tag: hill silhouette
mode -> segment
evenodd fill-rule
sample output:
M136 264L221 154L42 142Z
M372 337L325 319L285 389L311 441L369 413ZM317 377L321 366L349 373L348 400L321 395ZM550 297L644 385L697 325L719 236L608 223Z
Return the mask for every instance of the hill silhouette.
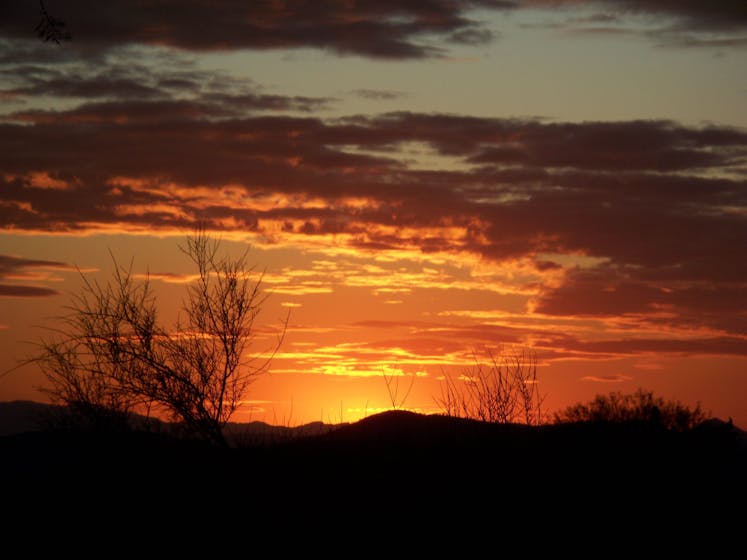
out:
M12 435L47 430L54 427L59 428L67 422L65 406L18 400L16 401L0 402L0 436ZM227 422L224 431L227 439L235 446L260 445L274 444L284 440L321 434L337 428L339 426L315 422L295 427L273 425L260 421L245 422ZM130 423L135 430L175 435L180 432L179 425L132 413L130 417Z
M100 491L102 487L124 495L180 495L184 492L200 496L212 493L235 495L237 500L249 497L266 507L281 507L289 502L308 504L350 500L380 504L414 500L449 507L482 501L526 500L528 496L596 497L599 492L629 493L641 497L652 491L657 496L690 494L727 496L737 488L744 488L747 469L747 434L729 424L714 419L686 432L672 432L644 422L558 424L541 426L505 425L402 411L389 411L346 425L272 429L246 446L224 449L166 432L135 430L118 433L44 429L0 437L3 479L31 484L51 495Z

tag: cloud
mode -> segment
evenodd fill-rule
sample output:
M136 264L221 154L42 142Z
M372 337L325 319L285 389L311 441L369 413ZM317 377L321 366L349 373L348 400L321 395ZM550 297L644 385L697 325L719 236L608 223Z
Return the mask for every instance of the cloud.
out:
M365 99L381 101L389 101L403 98L407 96L407 94L403 92L390 90L368 89L356 89L351 92L352 94Z
M6 278L10 276L16 276L23 273L26 269L68 269L73 268L69 264L58 261L52 261L37 259L31 259L7 255L0 255L0 278Z
M520 8L545 8L549 9L566 8L572 14L563 21L547 23L543 26L579 33L619 34L624 33L644 36L661 46L690 47L743 47L747 42L747 12L743 3L737 0L721 0L706 2L695 0L685 0L674 2L667 0L522 0ZM588 15L573 15L577 10Z
M678 25L686 29L715 31L724 30L747 30L747 10L742 2L731 0L718 0L707 2L702 2L698 0L679 0L675 2L668 0L586 0L586 4L624 12L652 15L667 16L674 18ZM533 3L545 3L540 0L529 0ZM546 3L559 4L555 1L551 0ZM568 4L575 3L571 0L566 0Z
M18 257L7 255L0 255L0 280L44 280L48 278L45 274L40 274L34 271L42 270L57 269L67 270L73 268L69 265L58 261L51 261ZM58 295L58 291L49 288L29 285L1 283L0 288L0 297L15 298L42 297Z
M90 75L76 75L72 72L66 73L40 66L20 65L4 69L1 73L8 79L21 82L17 87L3 90L3 93L15 96L39 96L81 98L152 98L162 96L158 88L144 84L126 76L119 76L115 68L107 72Z
M639 315L659 324L679 325L688 322L732 335L747 330L747 265L742 248L747 237L747 182L740 170L747 160L747 131L723 126L691 127L668 121L638 121L570 123L401 112L331 119L283 114L243 114L222 101L157 99L90 101L68 109L15 112L0 124L1 224L19 231L105 231L109 229L190 230L199 220L216 230L242 230L269 244L294 243L334 253L361 251L385 259L387 255L456 256L466 264L491 263L490 278L420 270L395 271L353 268L344 271L345 285L408 292L415 286L522 294L533 297L534 311L545 315L603 317ZM270 289L284 294L329 293L327 284L270 285ZM414 163L404 148L415 144L427 147L431 161L448 160L449 166Z
M667 36L663 38L659 38L659 46L672 47L695 48L711 48L715 49L732 48L742 48L747 47L747 35L739 37L717 37L713 38L696 36L691 34L676 34Z
M43 297L47 296L58 295L58 291L52 289L40 287L19 285L14 285L0 284L0 297L22 298L31 297Z
M726 147L732 145L736 147L744 145L745 136L743 132L711 129L695 130L682 128L674 124L661 121L632 121L628 122L605 123L601 122L545 124L539 125L528 123L519 130L518 142L503 142L498 145L486 147L470 158L472 162L495 164L578 169L604 171L645 171L668 172L686 169L691 170L728 165L741 160L744 156L743 150L732 154ZM723 148L719 153L713 153L705 147L710 145L717 145Z
M0 93L18 106L32 105L10 118L21 121L54 122L66 118L86 121L136 119L152 121L179 118L221 118L263 111L292 111L307 112L324 110L336 100L329 98L279 95L267 92L251 80L236 78L218 70L208 71L199 69L192 60L180 53L162 53L160 57L148 52L147 58L136 51L125 49L98 63L85 63L80 60L63 61L53 65L10 62L0 66L0 74L5 84ZM71 111L63 112L47 110L50 98L85 102ZM133 57L143 58L148 64L131 62Z
M115 51L135 46L168 47L188 52L315 48L339 54L391 60L419 59L436 57L449 58L449 47L461 45L476 46L493 42L499 34L489 22L481 19L486 12L512 13L541 8L551 17L557 17L557 9L563 6L566 20L548 25L579 33L633 33L651 37L657 43L679 46L741 47L747 39L747 16L741 1L721 0L716 2L655 0L648 2L637 0L414 0L400 2L319 0L315 2L292 0L283 2L227 0L206 3L199 0L187 0L176 5L164 0L148 0L135 3L119 0L107 2L107 10L92 10L84 0L59 0L53 8L75 37L61 49L50 49L39 41L30 30L38 19L38 6L32 2L6 2L0 8L0 39L6 43L0 51L0 62L58 62L75 58L101 61ZM138 89L137 82L124 82L122 87ZM87 90L91 84L81 83L77 90ZM92 90L99 90L102 84L94 84ZM71 86L63 83L62 92Z
M166 283L183 284L189 283L199 278L199 275L195 274L182 274L167 272L150 272L146 273L133 273L131 278L141 280L154 280L161 281Z
M268 0L249 2L238 0L223 0L207 3L196 0L187 0L176 5L162 0L149 0L135 3L119 0L108 1L106 10L92 10L83 0L68 0L55 3L56 16L65 20L75 39L64 46L82 50L99 50L130 44L163 45L194 51L212 51L244 49L283 49L313 47L344 54L387 59L411 59L442 55L447 44L481 44L491 40L493 36L490 30L467 15L474 9L506 10L516 7L513 1L489 0L444 1L440 0L412 0L401 2L381 2L377 0L360 0L351 4L334 0L273 2ZM12 38L27 38L38 17L38 8L30 2L5 3L0 10L0 34Z
M210 93L202 97L206 102L213 103L223 108L228 107L237 111L246 110L289 111L299 111L306 112L319 111L328 107L334 100L330 98L318 98L303 96L289 96L249 93L241 94L219 93Z
M601 383L619 383L629 381L631 381L633 378L629 376L620 374L613 375L604 375L600 376L590 375L582 377L581 380L585 381Z
M601 341L578 341L569 343L567 349L593 353L608 353L616 356L638 354L674 354L691 356L696 355L724 355L747 356L747 347L744 337L734 336L681 339L658 339L636 338Z
M468 367L490 354L498 355L508 347L530 348L535 353L540 363L562 359L608 360L636 356L663 355L686 356L747 356L744 336L718 336L694 330L691 325L659 327L631 323L626 336L621 336L621 325L614 322L602 325L575 318L562 320L560 325L554 323L552 318L525 314L515 317L508 316L496 321L465 323L414 321L360 321L346 328L373 330L365 336L370 340L337 351L335 358L350 354L370 355L382 360L388 359L410 364ZM625 381L624 376L617 376L613 379L586 379L602 382ZM385 334L385 338L377 338L377 332Z
M716 331L730 332L739 335L747 335L747 298L744 281L727 278L716 285L713 279L693 277L685 280L689 275L686 270L679 270L682 279L676 279L676 272L667 270L664 277L657 278L654 274L621 268L602 266L584 270L572 270L562 285L547 290L535 300L533 308L536 312L556 316L586 316L609 317L631 315L655 324L701 325L710 327Z

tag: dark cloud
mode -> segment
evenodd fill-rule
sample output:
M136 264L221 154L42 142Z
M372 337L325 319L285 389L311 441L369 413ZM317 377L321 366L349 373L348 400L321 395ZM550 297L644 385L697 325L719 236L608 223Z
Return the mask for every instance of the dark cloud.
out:
M56 291L51 289L39 287L18 285L10 285L0 284L0 297L20 298L33 297L44 297L60 294Z
M34 268L46 268L69 269L71 266L66 263L55 261L22 258L8 255L0 255L0 278L5 278L10 275L17 274L25 269Z
M479 45L488 43L495 39L496 36L495 32L489 30L476 25L472 25L458 30L451 33L448 37L449 40L455 43L459 43L469 45Z
M404 112L329 120L311 117L245 115L227 102L212 103L202 100L155 99L88 102L67 111L19 111L0 126L0 166L4 171L0 223L21 230L71 231L113 223L162 228L189 228L200 219L219 229L229 222L250 231L264 232L268 222L280 223L284 232L307 236L348 234L348 244L363 250L418 249L424 252L470 253L495 262L521 258L532 258L539 273L561 268L552 254L581 255L597 259L595 266L567 270L563 284L544 291L535 303L539 312L552 315L614 316L639 314L681 326L687 322L735 333L744 332L747 314L745 240L747 236L747 180L735 171L743 168L747 151L747 132L727 127L688 127L665 121L561 123ZM412 169L401 147L413 141L463 162L463 170ZM65 188L52 188L35 178L41 172ZM254 203L275 197L287 201L276 205ZM242 101L262 105L261 99L248 97ZM350 206L349 198L371 201ZM303 204L312 198L325 204Z
M316 98L304 96L290 96L249 93L240 94L220 93L208 93L201 98L222 108L230 108L238 111L245 110L295 111L310 112L325 109L334 100L330 98Z
M630 279L630 275L618 274L606 267L598 267L590 270L577 270L571 273L562 286L551 291L538 300L536 310L541 313L555 315L585 315L618 316L626 314L641 314L661 309L671 303L671 293L655 286Z
M562 265L559 264L552 261L547 261L542 260L534 262L536 266L537 270L541 271L554 270L562 269Z
M715 49L732 48L742 48L747 47L747 32L743 35L735 37L709 36L701 36L690 33L669 32L665 34L649 34L658 46L667 47L690 48L711 48Z
M15 114L14 119L36 121L65 118L91 120L123 119L123 110L130 109L134 112L130 118L142 116L159 120L173 118L175 112L191 118L222 117L260 111L318 111L326 108L334 99L302 96L288 96L265 93L251 80L234 78L218 71L208 72L196 69L181 56L165 56L166 69L119 61L120 56L111 57L99 66L67 63L50 66L39 64L14 64L0 65L0 75L7 84L0 94L12 100L23 102L51 98L69 98L87 101L90 105L85 104L65 113L37 110ZM150 108L157 109L154 115Z
M553 8L564 7L571 11L579 9L600 10L590 15L577 16L571 15L565 21L540 24L545 27L563 29L574 33L633 34L648 36L656 45L682 47L744 47L747 43L747 4L739 0L716 0L712 1L686 0L678 1L664 0L520 0L521 7L539 8ZM640 16L637 22L628 16ZM650 29L652 24L656 26L654 30Z
M107 2L106 9L94 10L83 0L57 0L47 8L65 20L74 38L62 48L41 42L33 35L33 27L38 20L38 5L34 2L5 2L0 5L0 36L13 43L9 49L0 48L0 62L56 61L79 57L101 59L112 49L135 45L167 46L189 51L314 48L345 54L384 59L415 59L444 55L452 44L480 45L494 40L498 32L477 19L478 10L516 11L526 8L558 8L599 10L593 14L571 15L560 26L574 31L615 33L624 32L651 33L650 29L634 29L624 16L642 16L660 25L652 36L656 42L671 45L700 46L742 46L747 38L747 11L742 0L701 1L641 0L359 0L353 3L334 0L258 0L250 2L239 0L221 0L214 2L187 0L177 3L160 0L133 2L114 0Z
M641 273L634 269L623 270L601 266L590 269L572 271L562 286L549 290L537 300L535 310L541 313L560 316L568 315L610 317L635 316L654 325L667 324L686 328L699 325L740 335L747 335L747 293L744 277L733 281L718 280L715 273L709 278L694 278L686 270L680 271L679 278L670 273L667 278L652 279L653 274Z
M536 167L578 168L611 171L632 171L636 170L671 171L730 165L734 156L738 162L743 158L746 135L740 131L717 129L690 130L663 121L631 121L633 122L525 125L517 131L519 136L510 142L501 142L498 146L486 147L470 159L476 163L509 164ZM739 148L735 155L725 148L716 153L711 150L712 146L727 147L731 145Z
M575 23L586 24L592 23L593 24L612 24L621 22L621 17L619 14L605 13L596 13L591 15L575 17L570 20Z
M62 126L68 125L100 123L104 126L115 124L121 125L127 123L138 124L171 122L223 117L234 114L228 107L190 100L166 100L153 102L141 100L134 100L123 102L91 102L80 105L73 110L61 111L38 109L15 112L6 117L13 121Z
M29 276L29 271L41 269L71 269L70 265L63 262L23 258L7 255L0 255L0 280L9 280L7 279L19 280ZM14 284L3 284L0 284L0 297L20 298L31 297L42 297L60 294L59 292L50 288L26 285Z
M378 349L399 348L420 356L451 354L460 354L464 357L478 360L483 359L493 351L506 345L524 347L530 341L539 359L570 358L585 358L608 359L652 353L686 355L747 355L747 348L741 336L693 336L686 338L679 338L675 335L657 338L637 337L617 338L601 340L589 340L577 335L560 334L556 331L530 326L523 327L489 324L460 325L444 323L381 321L357 322L355 326L389 329L407 329L409 333L396 337L365 343L366 348ZM631 380L628 376L620 375L584 377L584 381L619 382Z
M728 355L747 356L747 346L743 337L719 336L711 337L684 339L658 338L636 338L600 341L577 341L571 344L567 345L566 349L583 352L596 353L607 353L611 355L629 354L664 353L669 353L685 355Z
M31 75L27 69L23 67L12 69L17 75L23 75L27 77L27 84L13 89L7 89L2 91L18 96L39 96L85 98L118 98L122 99L135 98L147 98L158 97L162 95L160 90L131 79L106 75L100 75L88 77L74 76L60 76L58 72L52 72L48 75L43 77ZM5 74L9 73L6 69Z
M345 54L391 59L422 58L440 54L445 43L481 44L492 39L492 32L468 16L473 9L512 9L516 2L496 0L416 0L400 1L360 0L352 3L335 0L256 1L224 0L208 3L198 0L175 3L162 0L148 0L136 3L119 0L107 2L106 9L92 9L89 3L82 0L58 0L48 7L65 20L75 39L64 47L86 50L132 44L166 45L189 50L268 49L313 47ZM38 6L32 2L5 2L0 9L0 35L26 39L38 18ZM428 43L429 39L435 39L438 46Z
M712 0L705 2L698 0L585 0L586 4L595 5L612 10L649 15L668 16L676 19L678 24L686 29L715 31L726 30L747 30L747 5L740 0ZM576 2L568 1L569 5Z
M83 55L89 62L102 62L101 51L84 53L71 49L66 44L64 48L55 45L45 44L27 33L18 39L9 39L5 32L0 29L0 64L62 64L78 61ZM0 8L0 14L9 5L5 2ZM19 7L23 4L19 2L15 5ZM8 24L7 20L3 20L3 24ZM31 6L30 2L25 4Z

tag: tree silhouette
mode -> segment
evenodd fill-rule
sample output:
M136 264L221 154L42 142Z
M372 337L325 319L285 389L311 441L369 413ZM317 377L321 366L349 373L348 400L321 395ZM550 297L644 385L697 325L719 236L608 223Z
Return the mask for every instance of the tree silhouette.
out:
M40 0L40 20L35 29L38 36L45 42L52 41L59 45L63 41L69 41L72 37L69 31L66 30L66 25L64 21L50 15L46 9L43 0Z
M183 315L170 330L158 322L156 298L148 280L137 282L130 268L122 268L113 257L115 268L112 279L105 286L85 278L82 292L75 296L56 340L42 341L42 350L37 360L51 385L46 391L55 402L63 403L97 423L102 419L121 418L137 407L159 407L195 435L220 445L226 445L222 429L239 405L251 382L265 371L282 341L284 328L275 345L262 355L247 359L246 354L254 333L253 324L265 299L260 290L262 277L246 267L246 253L237 259L218 258L219 243L201 231L188 239L182 250L197 268L197 279L188 288L188 294L183 303Z

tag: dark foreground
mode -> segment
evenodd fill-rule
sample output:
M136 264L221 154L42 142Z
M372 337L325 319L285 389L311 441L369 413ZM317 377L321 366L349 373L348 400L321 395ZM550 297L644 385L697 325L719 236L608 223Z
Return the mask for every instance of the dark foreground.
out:
M472 558L520 553L524 556L565 555L586 551L596 557L638 557L642 551L672 554L674 545L687 552L695 543L710 556L723 557L743 548L747 459L744 432L720 421L711 421L685 433L670 432L649 424L570 424L539 427L491 424L404 412L389 412L329 431L294 438L280 437L244 447L222 449L154 432L103 433L47 430L0 436L0 449L4 538L30 549L47 545L76 554L90 550L97 556L150 556L159 551L170 557L216 557L219 549L291 558L348 552L361 557L402 555Z
M251 496L253 502L284 507L299 500L309 505L338 501L347 508L417 501L450 504L480 501L499 503L508 497L560 495L597 497L606 493L622 497L689 493L727 497L746 485L747 447L743 432L721 421L710 421L685 433L670 432L646 423L610 424L572 424L537 427L492 424L399 411L381 414L325 433L229 449L221 449L163 434L138 431L113 434L50 429L0 437L3 481L14 481L5 491L42 490L48 494L117 493L152 496L193 494L196 498L211 495Z

